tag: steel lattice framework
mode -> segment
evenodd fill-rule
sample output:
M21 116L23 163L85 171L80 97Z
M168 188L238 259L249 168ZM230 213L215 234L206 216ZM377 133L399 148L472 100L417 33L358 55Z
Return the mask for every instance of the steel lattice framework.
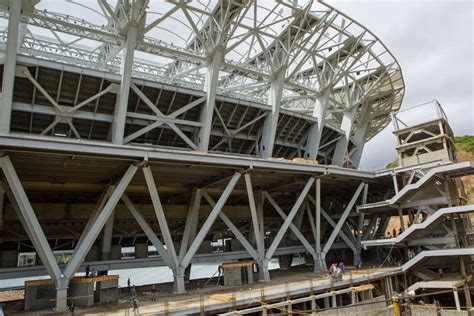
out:
M358 166L364 144L388 124L391 112L399 109L404 93L403 77L397 61L375 35L359 24L325 3L310 1L278 1L273 4L242 0L181 2L119 1L115 3L99 0L95 2L68 1L56 8L47 1L29 1L18 14L17 63L15 82L24 83L23 92L15 84L12 103L12 122L2 122L3 130L112 141L116 144L139 143L204 151L214 151L268 157L320 159L327 163ZM8 28L6 24L11 19L8 5L2 5L0 15L6 25L0 36L8 60ZM33 93L33 98L20 98L26 93Z

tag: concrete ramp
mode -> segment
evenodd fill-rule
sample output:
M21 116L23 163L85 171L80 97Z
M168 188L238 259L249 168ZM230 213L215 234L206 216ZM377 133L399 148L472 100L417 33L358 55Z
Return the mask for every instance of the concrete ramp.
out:
M443 219L446 215L459 214L474 212L474 204L469 205L460 206L454 207L444 208L440 209L430 216L424 222L417 224L412 225L399 235L394 238L384 239L370 240L362 241L361 244L365 247L381 246L388 245L392 245L400 243L404 241L408 238L415 233L425 229L437 222Z

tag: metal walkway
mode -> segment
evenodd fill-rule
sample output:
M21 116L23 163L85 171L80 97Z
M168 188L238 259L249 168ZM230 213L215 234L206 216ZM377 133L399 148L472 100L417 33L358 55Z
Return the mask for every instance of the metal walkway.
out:
M474 256L474 248L458 248L454 249L449 249L431 250L423 251L418 254L401 266L401 271L404 272L410 269L418 264L425 259L432 257L438 257L461 256Z
M443 165L432 169L416 182L417 183L408 184L390 199L383 201L365 204L358 207L358 211L362 211L396 204L405 196L410 192L417 190L430 181L434 177L441 174L444 176L458 177L467 175L474 174L474 162L465 162Z
M399 235L394 238L385 239L369 240L362 241L361 243L364 247L381 246L398 244L399 243L406 240L409 237L418 231L423 230L442 219L447 215L467 213L474 212L474 203L469 205L461 206L444 208L440 209L430 216L424 222L417 224L412 225Z

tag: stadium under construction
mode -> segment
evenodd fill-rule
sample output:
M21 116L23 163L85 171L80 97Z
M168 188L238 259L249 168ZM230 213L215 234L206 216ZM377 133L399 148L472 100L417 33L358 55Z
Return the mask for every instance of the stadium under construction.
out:
M457 161L452 132L443 109L437 101L400 111L405 88L401 69L393 55L371 31L325 2L233 0L164 2L143 0L51 1L27 0L0 0L1 99L0 118L0 280L27 278L19 289L22 299L4 300L3 309L16 314L33 310L62 313L76 305L76 312L122 314L133 308L135 313L158 314L327 314L335 312L371 315L427 315L446 311L452 306L456 315L468 315L471 309L474 242L471 218L474 206L468 203L461 178L474 174L474 163ZM365 144L392 122L397 143L398 167L373 172L358 169ZM168 267L173 276L172 284L119 287L119 277L109 271L160 266ZM192 279L193 266L205 263L219 264L218 282ZM327 277L328 265L343 261L347 268L341 279ZM409 122L419 108L424 112L422 121ZM137 295L140 307L129 305ZM269 269L277 261L279 269ZM429 309L434 300L436 310Z

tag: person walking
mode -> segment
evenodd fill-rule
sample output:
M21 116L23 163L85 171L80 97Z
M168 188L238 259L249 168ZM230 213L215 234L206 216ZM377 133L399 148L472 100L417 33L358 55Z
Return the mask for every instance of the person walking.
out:
M130 278L128 278L127 283L127 287L131 288L129 287L131 287L131 282Z
M156 302L157 294L156 287L154 283L152 286L151 292L152 302Z
M88 277L89 277L90 273L90 267L88 264L85 269L85 276Z

